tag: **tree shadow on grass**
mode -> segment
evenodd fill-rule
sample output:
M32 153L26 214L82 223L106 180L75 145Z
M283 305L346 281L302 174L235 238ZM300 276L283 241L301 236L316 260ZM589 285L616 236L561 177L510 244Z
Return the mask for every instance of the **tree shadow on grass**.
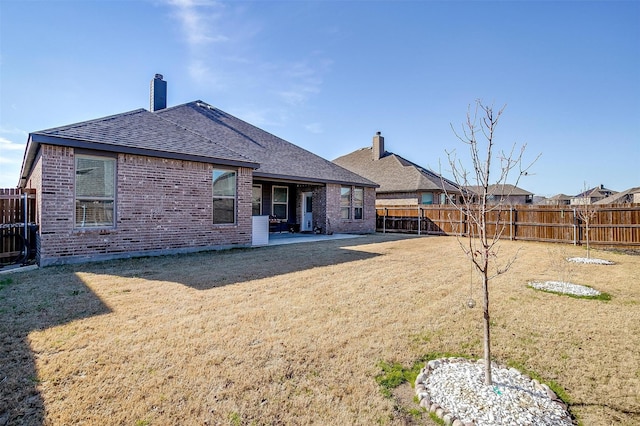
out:
M37 388L39 382L34 355L29 343L29 335L32 331L44 329L64 324L79 319L110 313L109 308L71 272L65 268L51 268L44 279L41 271L7 274L0 275L0 426L9 425L43 425L45 411L44 402Z

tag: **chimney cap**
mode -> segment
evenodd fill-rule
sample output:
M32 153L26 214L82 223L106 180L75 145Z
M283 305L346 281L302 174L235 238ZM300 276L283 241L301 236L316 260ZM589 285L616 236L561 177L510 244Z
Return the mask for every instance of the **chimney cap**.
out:
M163 79L163 75L158 73L156 73L154 77L154 79L158 79L161 80Z
M376 135L380 136L381 135L381 131L377 131L376 134Z

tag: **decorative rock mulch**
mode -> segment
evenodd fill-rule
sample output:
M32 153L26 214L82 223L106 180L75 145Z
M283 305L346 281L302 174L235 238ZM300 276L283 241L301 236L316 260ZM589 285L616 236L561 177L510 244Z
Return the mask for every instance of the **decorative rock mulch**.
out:
M574 257L570 258L565 259L570 262L577 263L587 264L604 265L611 265L615 264L614 262L606 260L594 258Z
M561 281L545 281L543 282L530 282L528 286L535 289L564 294L568 294L576 296L580 296L593 297L601 295L601 292L590 287Z
M484 385L484 360L473 361L462 358L442 358L429 361L416 378L415 387L420 406L439 417L446 425L461 426L477 426L503 424L523 426L528 425L568 426L576 424L566 406L548 386L526 376L512 368L502 367L492 363L492 372L493 386Z

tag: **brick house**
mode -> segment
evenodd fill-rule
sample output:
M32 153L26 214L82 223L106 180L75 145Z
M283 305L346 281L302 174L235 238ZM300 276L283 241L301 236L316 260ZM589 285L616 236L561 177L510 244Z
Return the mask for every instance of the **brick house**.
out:
M384 138L379 131L373 138L372 146L363 148L335 159L333 162L380 185L376 190L376 205L381 206L445 204L449 202L449 198L460 194L460 190L455 183L430 170L420 166L396 154L385 150Z
M151 81L151 110L140 109L93 120L31 133L25 150L19 187L36 189L37 207L37 259L41 266L125 257L180 253L238 246L250 246L252 241L252 216L269 216L271 226L299 231L362 233L375 232L375 183L201 101L166 108L166 83L160 74Z
M578 205L593 204L601 200L616 194L617 192L610 189L605 188L603 184L590 189L586 190L581 193L571 197L570 205Z
M519 205L528 204L533 204L533 198L534 194L526 190L510 184L492 184L488 186L487 204ZM473 194L481 195L482 190L482 186L467 186L466 190ZM474 201L477 201L475 195L474 196Z

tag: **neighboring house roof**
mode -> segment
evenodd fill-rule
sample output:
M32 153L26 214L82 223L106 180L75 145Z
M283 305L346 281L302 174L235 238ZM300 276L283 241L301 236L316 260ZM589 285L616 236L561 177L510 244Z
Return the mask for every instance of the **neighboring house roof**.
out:
M572 197L568 195L564 194L561 193L553 196L548 199L548 200L557 201L570 201Z
M597 201L593 204L606 204L629 203L634 203L634 195L640 194L640 187L634 187L621 192L616 193L610 196Z
M589 198L594 199L592 198L601 199L607 197L616 193L617 192L606 188L602 185L599 186L594 187L574 196L573 199L582 198Z
M429 170L422 167L398 155L385 151L381 158L374 160L371 147L366 147L335 159L333 162L362 176L380 185L377 191L381 193L430 191L437 190L442 191L444 186L447 192L460 193L460 191L454 183Z
M335 182L371 186L375 184L328 161L200 101L196 101L175 107L154 112L141 109L97 119L41 131L30 134L22 165L21 185L29 175L40 144L46 144L141 155L235 166L241 166L256 169L256 175L314 182Z
M534 194L530 192L518 187L511 184L493 184L488 186L488 194L496 196L529 196ZM467 186L466 188L474 193L479 194L483 186Z

